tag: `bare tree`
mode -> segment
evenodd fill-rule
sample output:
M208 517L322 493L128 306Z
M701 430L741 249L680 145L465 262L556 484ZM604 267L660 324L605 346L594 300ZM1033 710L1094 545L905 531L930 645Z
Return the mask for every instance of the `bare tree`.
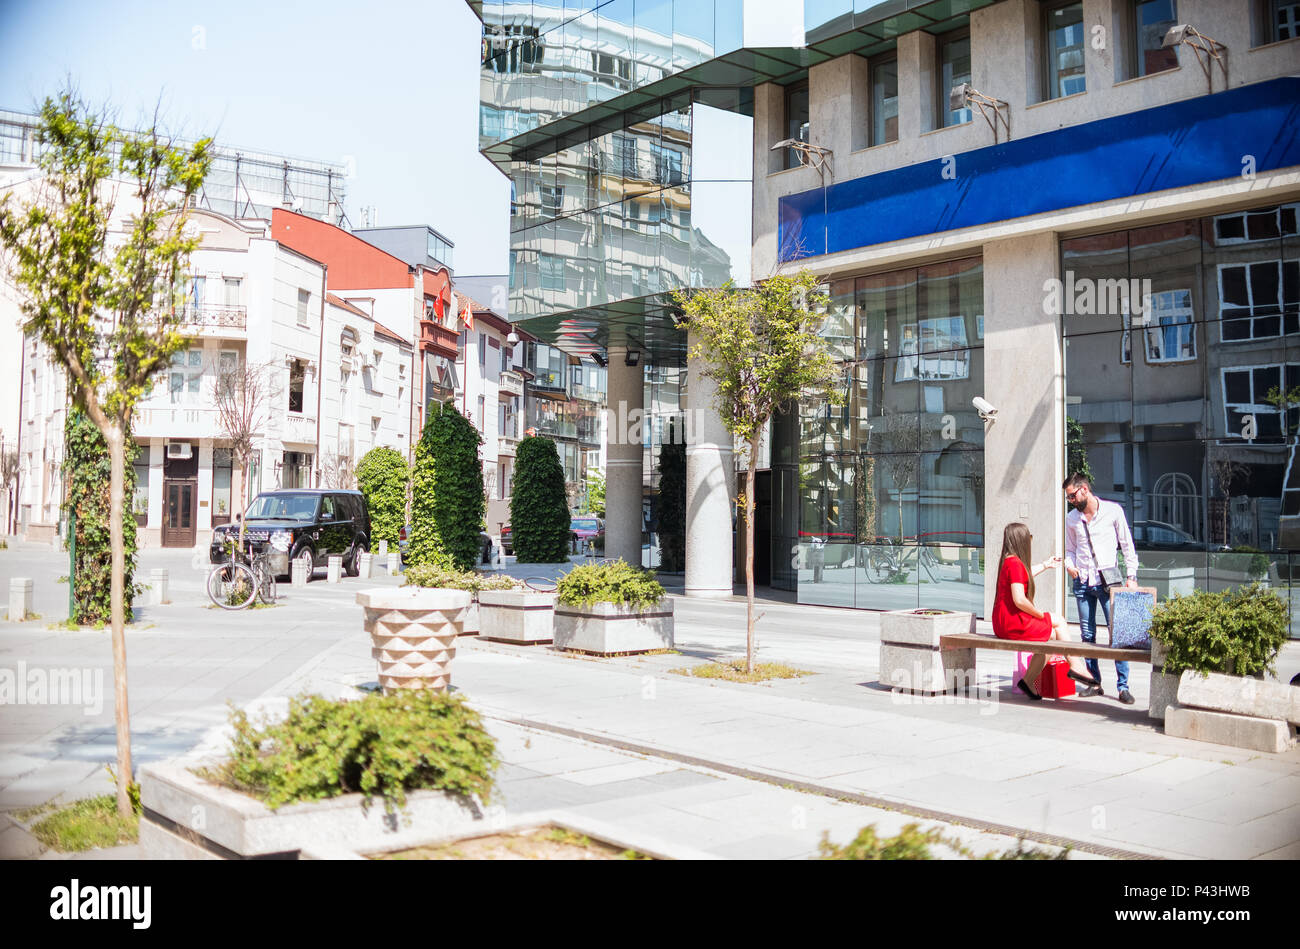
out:
M275 391L275 377L272 363L251 364L244 360L218 367L215 401L220 429L240 467L242 486L247 478L255 440L264 430L269 416L269 407ZM239 550L244 550L245 521L240 517Z
M356 462L348 455L327 451L322 454L321 461L321 487L336 489L354 489L356 485Z
M4 528L7 533L12 517L12 506L16 499L13 495L15 485L19 472L19 455L16 448L3 448L0 452L0 493L3 493L6 503ZM4 444L0 439L0 445Z
M905 537L903 512L905 492L919 481L921 454L929 445L934 432L926 416L904 412L886 413L887 427L886 439L887 453L879 455L879 459L889 472L898 497L899 525L899 544L903 543Z

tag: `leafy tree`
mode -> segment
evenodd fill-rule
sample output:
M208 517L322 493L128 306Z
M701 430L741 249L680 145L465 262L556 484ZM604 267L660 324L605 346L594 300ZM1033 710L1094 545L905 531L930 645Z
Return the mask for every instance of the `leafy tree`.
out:
M1082 425L1077 419L1067 416L1066 420L1067 438L1067 475L1078 473L1084 475L1091 483L1092 475L1088 462L1084 431Z
M117 802L120 815L130 816L129 786L132 780L124 627L127 600L124 522L127 447L134 409L152 380L187 343L182 332L182 287L190 255L201 239L188 230L189 211L211 165L210 138L182 148L160 131L156 115L148 130L136 134L116 129L104 112L90 108L72 89L45 100L36 136L41 174L29 199L18 200L9 192L0 204L0 235L11 283L18 293L24 331L39 338L65 373L73 406L84 410L105 439L110 461L111 610L117 743Z
M478 453L482 440L474 426L453 405L442 405L438 411L429 413L416 453L412 480L412 533L408 549L408 561L414 564L436 564L468 571L477 560L485 510L485 497L482 468Z
M816 276L805 270L793 276L777 275L752 288L736 289L729 282L721 288L677 291L672 295L684 314L678 328L687 329L696 337L688 356L704 363L703 374L717 385L715 405L729 433L747 444L750 459L744 495L740 498L746 525L747 645L746 672L752 672L755 643L754 552L754 496L755 468L762 431L780 405L812 392L837 405L844 397L835 387L840 372L819 331L824 321L827 297Z
M65 424L65 458L63 467L68 491L63 507L64 517L75 514L75 563L69 581L72 587L74 610L70 619L81 624L106 623L111 621L111 586L112 552L109 532L111 463L103 435L84 412L74 409L68 413ZM140 590L133 581L137 563L136 522L134 517L124 517L122 525L125 560L124 589L129 592L125 605L125 622L134 620L131 600ZM137 450L133 440L127 439L124 497L133 497L136 479L133 465Z
M513 543L517 561L523 563L550 563L563 562L567 559L571 533L564 474L554 442L543 437L526 437L517 446L510 507Z
M582 513L604 518L605 514L605 487L606 483L604 473L597 469L592 469L587 475L585 501Z
M676 572L684 571L687 498L686 469L686 445L682 434L674 424L670 424L668 437L660 447L660 475L657 505L658 531L662 570Z
M375 447L363 457L356 471L358 486L365 499L370 519L372 542L387 541L394 546L398 544L400 532L405 523L406 502L410 479L410 469L402 455L390 447Z

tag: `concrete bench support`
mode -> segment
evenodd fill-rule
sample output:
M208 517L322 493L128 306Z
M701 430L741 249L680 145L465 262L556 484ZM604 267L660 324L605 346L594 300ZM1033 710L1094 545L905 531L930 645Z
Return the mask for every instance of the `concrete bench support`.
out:
M327 576L327 583L336 584L340 582L342 571L342 557L338 555L332 555L328 557Z
M368 579L372 577L374 555L368 552L359 555L359 578Z
M975 682L976 655L974 648L945 648L942 643L947 634L974 633L975 614L967 612L941 612L928 614L917 610L900 610L881 614L880 684L905 691L926 694L953 692L968 687Z

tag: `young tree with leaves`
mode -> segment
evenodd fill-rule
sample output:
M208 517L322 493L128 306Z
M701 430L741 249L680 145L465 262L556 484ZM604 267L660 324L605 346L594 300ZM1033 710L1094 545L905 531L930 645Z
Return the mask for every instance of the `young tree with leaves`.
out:
M477 453L482 439L470 421L452 405L443 405L436 411L430 410L416 453L412 479L412 533L408 548L408 562L415 564L435 564L469 571L478 559L485 506L482 464Z
M755 468L762 431L778 407L790 400L816 395L838 405L844 397L835 385L840 373L820 331L828 298L817 277L805 270L793 276L777 275L752 288L737 289L728 284L716 289L674 291L674 297L683 314L677 326L695 336L687 357L704 363L703 375L716 383L715 405L728 432L748 446L749 462L742 505L746 528L747 644L746 671L752 673L755 647L754 550L754 510Z
M563 470L554 441L543 437L526 437L517 447L510 505L512 541L518 563L554 563L567 561L571 534L571 524Z
M190 256L201 240L187 228L190 207L211 165L210 138L181 148L160 131L157 116L144 133L123 132L69 89L44 102L36 135L41 175L30 200L20 201L7 194L0 206L0 235L10 280L19 295L25 333L37 336L66 374L73 405L88 415L105 439L110 457L111 602L117 744L117 806L123 817L131 814L129 790L132 779L124 633L125 597L125 548L123 536L125 461L133 411L152 380L187 343L181 328L181 288Z

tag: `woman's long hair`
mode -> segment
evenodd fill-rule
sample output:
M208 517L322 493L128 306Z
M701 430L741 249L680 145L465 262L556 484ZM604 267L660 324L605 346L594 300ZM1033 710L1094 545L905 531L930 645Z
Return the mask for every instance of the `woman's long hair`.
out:
M1033 601L1035 593L1035 582L1030 566L1032 561L1031 548L1032 535L1024 523L1014 522L1007 525L1004 531L1001 556L998 566L999 578L1005 562L1008 556L1015 556L1022 562L1029 577L1026 592L1028 599Z

